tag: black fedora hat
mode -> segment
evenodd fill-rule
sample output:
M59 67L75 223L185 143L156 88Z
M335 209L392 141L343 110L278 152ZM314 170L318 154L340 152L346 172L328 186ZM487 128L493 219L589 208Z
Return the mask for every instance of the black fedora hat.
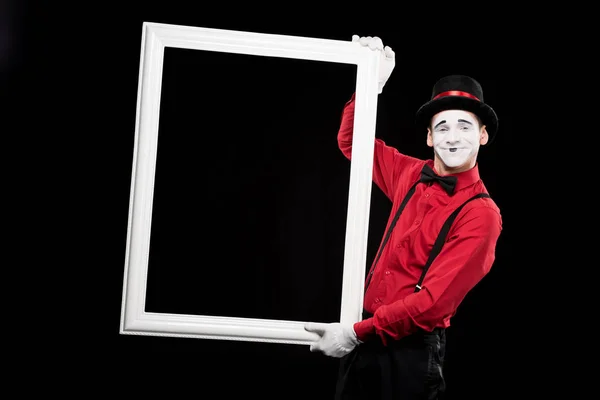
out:
M416 122L418 127L425 127L429 126L432 117L436 114L444 110L457 109L468 111L473 113L478 116L486 127L489 137L488 144L492 142L498 130L498 118L494 110L488 105L484 101L482 88L479 82L469 76L461 75L449 75L438 80L434 85L432 95L430 100L419 108L416 114Z

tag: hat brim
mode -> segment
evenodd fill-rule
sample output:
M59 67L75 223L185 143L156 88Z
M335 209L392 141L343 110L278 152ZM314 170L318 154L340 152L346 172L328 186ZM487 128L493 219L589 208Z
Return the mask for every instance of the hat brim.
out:
M495 137L498 130L498 118L496 113L489 105L473 99L459 96L449 96L429 101L420 107L416 114L416 123L419 128L427 128L431 122L431 118L436 114L442 111L453 109L458 109L471 112L478 116L486 127L489 136L488 145L492 142Z

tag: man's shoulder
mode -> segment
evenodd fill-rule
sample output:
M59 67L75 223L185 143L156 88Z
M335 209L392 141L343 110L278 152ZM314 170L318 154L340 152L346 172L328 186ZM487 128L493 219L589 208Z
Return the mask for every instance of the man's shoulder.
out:
M463 200L464 204L463 209L463 215L469 214L472 215L476 214L479 217L487 221L494 220L502 221L501 211L494 199L487 190L482 190L480 191L473 191L468 197Z
M486 207L490 208L499 213L500 213L500 207L496 202L493 195L488 190L484 182L480 179L477 185L475 185L473 189L475 193L483 193L486 195L479 204L480 207Z

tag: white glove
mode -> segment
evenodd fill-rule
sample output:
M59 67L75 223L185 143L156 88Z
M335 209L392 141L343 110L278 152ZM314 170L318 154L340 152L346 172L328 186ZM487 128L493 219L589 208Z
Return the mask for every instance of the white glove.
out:
M382 40L378 37L360 37L357 35L353 35L352 42L356 42L363 46L368 47L372 50L381 50L381 57L379 75L379 89L378 93L381 94L383 89L391 74L395 66L395 52L388 46L384 46Z
M316 333L321 336L319 340L310 345L310 351L315 352L320 351L326 355L338 358L342 357L349 353L360 343L352 326L344 325L340 323L332 323L328 324L318 323L306 323L305 330Z

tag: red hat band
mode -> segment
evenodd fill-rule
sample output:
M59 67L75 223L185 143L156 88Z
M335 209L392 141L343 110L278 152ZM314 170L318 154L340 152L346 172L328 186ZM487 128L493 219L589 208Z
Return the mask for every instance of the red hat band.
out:
M434 100L442 97L451 96L458 96L470 98L475 100L480 101L480 99L467 92L454 90L450 90L452 91L447 91L440 93L433 98L432 100Z

